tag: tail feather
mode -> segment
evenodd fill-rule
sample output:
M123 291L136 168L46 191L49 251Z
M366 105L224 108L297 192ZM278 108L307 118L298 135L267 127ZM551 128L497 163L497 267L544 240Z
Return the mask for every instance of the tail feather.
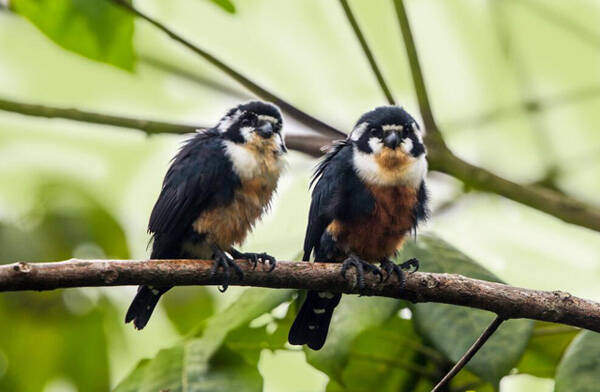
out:
M139 286L138 291L131 304L127 312L125 319L125 323L128 323L132 321L136 329L140 330L144 328L148 322L156 305L162 294L171 288L155 288L147 286Z
M336 294L328 292L323 292L309 291L305 300L290 330L288 337L289 343L293 345L300 345L307 344L312 350L318 350L324 345L327 335L329 326L334 309L338 304L341 298L341 294Z

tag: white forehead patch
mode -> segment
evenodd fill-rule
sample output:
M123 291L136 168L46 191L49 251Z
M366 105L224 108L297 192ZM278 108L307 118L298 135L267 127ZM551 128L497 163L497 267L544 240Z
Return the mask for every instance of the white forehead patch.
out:
M257 116L257 118L260 120L268 121L275 124L278 123L278 119L274 117L267 115L262 114Z
M387 125L383 125L382 128L385 131L399 131L403 130L403 126L402 125L392 124L385 124Z
M218 123L217 129L221 132L226 132L232 124L234 124L239 118L242 114L242 110L235 110L237 111L232 114L234 115L226 116Z
M350 134L350 139L354 141L355 141L359 140L364 133L368 127L369 124L366 122L364 122L359 124L354 128Z

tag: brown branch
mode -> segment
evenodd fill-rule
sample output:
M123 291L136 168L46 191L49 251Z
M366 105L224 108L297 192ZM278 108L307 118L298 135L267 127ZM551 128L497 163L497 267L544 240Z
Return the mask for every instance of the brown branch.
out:
M467 278L459 275L415 272L407 275L405 289L401 288L397 280L393 278L381 284L376 276L368 275L365 279L366 285L361 294L403 299L413 302L434 302L458 305L491 311L505 318L527 318L564 324L600 332L600 303L582 299L560 291L550 292L513 287L503 284ZM49 263L18 263L0 266L0 291L45 290L73 287L133 285L143 284L156 286L175 285L221 285L220 277L210 277L212 260L85 260L73 259L68 261ZM245 275L242 281L234 273L231 278L231 285L341 292L351 294L359 294L353 271L348 280L342 279L338 263L279 262L274 271L268 273L260 266L253 271L251 264L245 261L238 261Z
M468 350L452 368L432 390L431 392L440 392L446 385L469 361L487 341L502 323L506 319L501 316L497 316L484 331Z
M116 4L122 7L134 15L146 21L169 36L173 40L178 42L202 57L207 61L229 76L250 91L263 99L270 101L276 104L290 116L307 125L316 131L325 135L336 137L345 136L345 133L301 110L285 100L264 88L240 73L216 57L177 34L163 24L152 18L139 10L125 0L111 0Z
M517 184L496 175L482 168L470 164L455 156L450 150L438 144L431 144L429 148L428 160L432 169L451 175L471 186L478 189L498 194L547 213L565 221L595 230L600 231L600 209L576 200L560 193L538 186ZM133 118L120 117L78 110L27 104L6 100L0 98L0 110L15 112L27 115L51 118L63 118L80 121L138 129L150 134L161 133L187 133L202 127L195 125L170 123ZM322 156L322 147L331 143L335 138L328 136L314 135L310 136L298 135L290 135L285 138L289 148L315 156Z

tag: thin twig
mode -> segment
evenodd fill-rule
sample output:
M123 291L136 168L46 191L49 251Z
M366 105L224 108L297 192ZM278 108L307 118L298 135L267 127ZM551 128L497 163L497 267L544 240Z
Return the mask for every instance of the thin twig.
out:
M499 315L498 315L473 344L462 357L432 390L432 392L439 392L469 361L487 341L502 323L506 319Z
M276 104L291 116L308 125L314 130L325 135L336 137L346 136L346 134L326 123L308 114L276 95L267 90L232 68L216 57L182 37L161 23L142 12L124 0L111 0L116 4L122 7L138 17L148 22L165 33L171 38L196 53L235 80L250 91L263 99L270 101Z
M341 275L341 265L337 263L280 262L271 273L261 266L253 270L251 262L237 261L245 275L240 279L235 273L231 276L230 285L340 292L402 299L414 302L433 302L457 305L486 310L511 318L526 318L574 326L600 332L600 303L582 299L560 291L552 292L519 288L499 283L467 278L460 275L416 272L407 274L405 287L396 278L380 283L376 276L369 274L365 279L365 286L363 290L358 289L354 270L346 281ZM185 285L219 285L223 283L220 275L211 276L213 260L89 260L73 259L65 262L43 263L18 263L0 266L0 291L49 290L60 288L77 287L134 285L168 286Z
M428 135L435 134L439 134L439 129L435 121L431 107L420 63L413 36L403 0L394 0L398 21L402 33L406 53L409 63L413 82L415 89L420 110L425 126L429 133ZM441 137L437 137L437 142L442 142Z
M393 97L390 89L386 83L384 78L377 64L370 48L367 43L365 38L357 22L347 1L348 0L340 0L341 5L350 24L355 34L368 61L380 87L390 105L397 105Z

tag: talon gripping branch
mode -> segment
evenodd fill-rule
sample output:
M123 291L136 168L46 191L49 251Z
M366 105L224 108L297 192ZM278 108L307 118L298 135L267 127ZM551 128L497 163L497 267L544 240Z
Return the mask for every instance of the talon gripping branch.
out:
M361 117L347 139L334 145L317 168L313 179L314 185L304 246L304 260L308 261L313 252L316 261L335 261L343 263L342 272L344 277L348 268L356 267L359 288L364 287L364 271L371 272L383 279L382 271L371 263L379 262L387 274L386 279L394 272L402 282L405 276L401 268L418 267L417 260L412 259L398 266L389 259L401 245L406 235L415 230L419 221L427 217L427 193L424 180L427 170L426 153L422 138L423 134L414 119L400 107L387 106L377 108ZM317 351L324 345L333 312L341 298L341 294L309 291L289 333L289 343L296 345L306 344Z
M277 184L282 167L282 155L287 151L281 134L282 118L279 109L271 104L254 101L234 107L222 118L216 127L204 131L200 131L185 143L173 160L164 180L161 192L151 214L148 230L153 236L151 259L174 259L181 258L214 259L213 273L222 268L224 276L223 290L227 288L231 269L242 277L243 273L227 253L235 258L251 260L255 265L258 261L270 263L271 269L275 266L275 258L264 253L241 253L232 246L242 243L256 221L267 209ZM133 322L135 328L142 329L147 323L161 295L172 287L139 286L137 293L126 314L125 323Z

